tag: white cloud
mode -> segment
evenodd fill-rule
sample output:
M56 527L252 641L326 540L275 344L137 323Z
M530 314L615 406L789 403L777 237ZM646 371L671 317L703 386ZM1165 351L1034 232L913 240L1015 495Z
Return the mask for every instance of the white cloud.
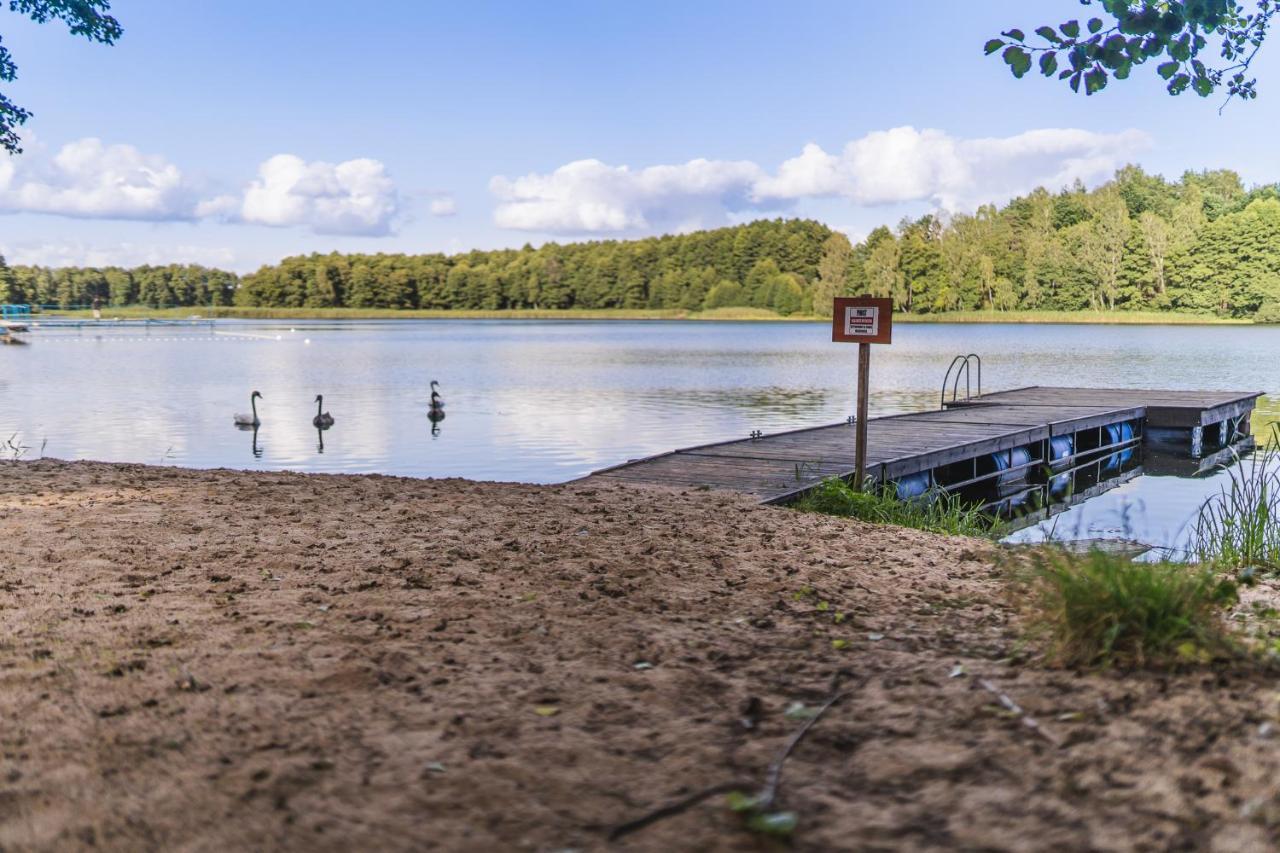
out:
M116 243L108 246L92 245L74 241L50 242L26 242L9 245L0 245L0 253L9 265L34 265L54 267L79 266L103 267L108 266L132 267L148 264L192 263L228 269L236 266L237 256L231 248L179 245L142 245L130 243Z
M307 162L295 155L279 154L260 164L257 178L248 185L241 196L220 196L203 202L199 207L200 216L219 216L235 221L272 226L304 226L318 234L364 235L379 236L390 234L400 207L399 195L383 164L376 160L361 158L334 164L318 161Z
M830 154L810 143L798 157L783 162L775 175L758 182L752 191L756 199L796 199L810 197L843 197L861 205L871 205L926 201L948 210L969 210L985 202L1002 201L1042 184L1055 189L1079 179L1088 182L1105 178L1151 143L1145 134L1131 130L1116 134L1103 134L1077 129L1040 129L1005 138L958 139L940 131L903 127L873 133L848 143L840 154Z
M452 216L456 214L457 208L455 199L452 196L444 195L432 199L429 206L430 212L433 216L442 217Z
M336 164L305 161L294 155L280 154L261 163L257 178L249 183L241 194L202 198L198 188L174 163L126 144L107 145L93 137L66 144L53 155L40 143L27 139L27 154L0 160L0 213L40 213L85 218L157 221L192 221L211 218L272 226L302 226L318 234L388 235L400 210L400 198L383 164L373 159L355 159Z
M749 207L768 208L812 198L842 198L861 206L926 202L949 211L970 210L983 203L1003 201L1043 184L1055 189L1080 179L1090 183L1104 178L1150 145L1149 137L1135 130L1109 135L1076 129L1041 129L1003 138L959 139L937 130L904 127L871 133L848 144L834 155L815 144L806 145L797 157L784 161L772 175L753 162L695 160L683 165L650 167L637 170L593 160L574 161L548 174L532 174L512 180L498 176L489 185L498 202L494 219L501 227L556 233L626 232L670 228L679 230L727 222L729 214Z
M195 214L195 192L185 179L180 169L160 156L145 154L129 144L105 145L97 138L85 138L65 145L53 156L40 144L29 144L27 153L13 158L0 158L0 212L34 212L85 218L103 218L162 221L192 219Z
M655 166L634 171L626 166L610 166L597 160L574 161L547 175L532 174L512 180L500 176L492 179L489 188L500 201L495 213L496 224L506 228L555 232L603 232L674 228L679 231L701 226L710 217L722 220L724 210L745 206L747 191L761 175L758 165L744 161L714 161L699 159L684 164Z

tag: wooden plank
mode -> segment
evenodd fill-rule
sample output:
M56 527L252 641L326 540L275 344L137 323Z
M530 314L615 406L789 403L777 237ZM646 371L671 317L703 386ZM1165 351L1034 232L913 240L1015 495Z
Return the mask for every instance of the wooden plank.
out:
M827 477L843 475L852 469L852 465L815 465L802 468L798 478L796 467L790 463L725 457L712 457L675 454L638 466L631 466L595 475L600 479L692 488L705 487L726 489L760 495L785 492L804 485L812 485Z

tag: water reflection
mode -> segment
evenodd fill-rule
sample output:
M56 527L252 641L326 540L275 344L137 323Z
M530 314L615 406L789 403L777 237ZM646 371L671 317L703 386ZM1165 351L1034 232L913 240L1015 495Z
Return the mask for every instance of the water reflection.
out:
M141 335L126 329L86 335L49 331L31 335L31 347L0 349L0 435L17 435L53 456L212 467L221 466L558 482L630 459L690 445L842 421L852 412L857 348L831 344L824 324L517 322L496 321L221 322L214 328ZM936 408L942 374L954 354L975 351L983 355L984 384L996 389L1037 384L1140 386L1152 384L1150 365L1158 365L1161 386L1279 390L1273 366L1280 355L1280 329L1257 327L1137 327L1100 334L1091 326L903 326L892 344L873 353L871 406L873 415ZM244 388L261 388L269 442L254 440L249 460L239 439L225 429L226 413L244 409ZM316 403L302 388L324 388L339 405L345 441L312 432ZM448 388L449 431L422 398L433 377L440 396Z
M258 443L259 431L259 425L253 424L254 425L237 424L237 429L243 432L252 432L251 445L251 450L252 456L256 459L260 459L263 455L263 450ZM172 454L167 457L172 460Z
M1143 559L1187 558L1190 553L1194 522L1201 505L1230 485L1232 471L1256 462L1280 468L1280 457L1266 451L1252 449L1252 440L1199 460L1157 452L1146 448L1118 470L1101 471L1095 481L1080 483L1044 510L1023 515L1013 525L1019 528L1004 541L1021 545L1049 541L1121 541L1141 543L1150 549Z

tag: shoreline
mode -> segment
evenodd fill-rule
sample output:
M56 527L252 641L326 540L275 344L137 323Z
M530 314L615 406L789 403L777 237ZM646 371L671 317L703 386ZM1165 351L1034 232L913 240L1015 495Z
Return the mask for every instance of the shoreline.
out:
M695 312L671 309L575 309L449 310L334 308L263 308L236 306L214 306L153 309L142 305L103 308L104 319L186 319L194 316L209 319L320 320L525 320L747 322L792 322L829 323L831 319L810 315L782 316L763 309L731 308ZM1174 312L1014 311L969 311L932 314L895 314L894 322L900 324L1203 325L1254 326L1253 320ZM50 317L92 318L91 310L48 311Z

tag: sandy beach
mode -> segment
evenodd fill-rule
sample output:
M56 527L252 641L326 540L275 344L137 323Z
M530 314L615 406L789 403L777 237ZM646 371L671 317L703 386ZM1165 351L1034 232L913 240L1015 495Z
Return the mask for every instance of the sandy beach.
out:
M0 465L0 804L0 849L740 850L777 846L746 831L720 795L610 842L611 829L713 785L754 792L806 712L846 690L783 764L778 806L797 813L794 849L1269 849L1280 837L1280 696L1269 674L1219 669L1156 673L1084 673L1044 668L1021 635L995 546L759 506L727 494L570 485L549 487L360 476L247 473L44 460ZM1021 706L1010 712L982 679Z

